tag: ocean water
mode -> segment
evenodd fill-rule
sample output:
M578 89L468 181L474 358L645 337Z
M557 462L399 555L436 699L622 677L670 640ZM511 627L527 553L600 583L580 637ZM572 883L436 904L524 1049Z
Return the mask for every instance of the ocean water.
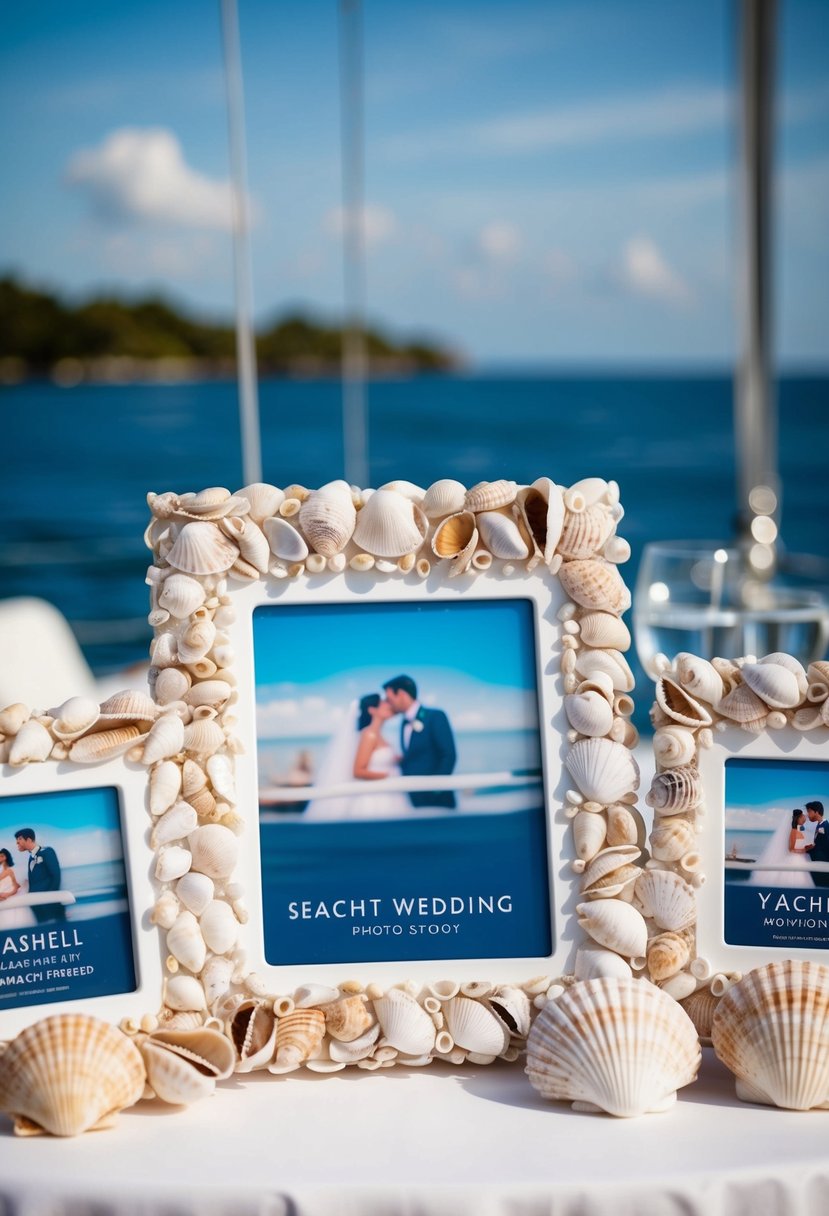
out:
M170 385L83 386L65 390L43 382L0 389L3 430L3 475L0 479L0 596L40 595L56 603L72 623L91 665L102 673L145 658L150 638L144 577L148 555L141 538L148 519L146 492L242 485L236 384L214 382ZM632 586L643 544L660 539L728 537L735 512L732 383L728 376L438 376L373 382L369 391L370 481L374 486L399 475L423 484L447 475L468 483L504 476L525 482L545 473L563 484L594 474L619 481L626 514L619 531L632 543L632 560L623 571ZM829 474L829 377L791 376L779 383L781 470L784 483L783 536L791 549L829 556ZM337 381L269 380L260 386L264 474L272 482L314 484L342 475L341 393Z

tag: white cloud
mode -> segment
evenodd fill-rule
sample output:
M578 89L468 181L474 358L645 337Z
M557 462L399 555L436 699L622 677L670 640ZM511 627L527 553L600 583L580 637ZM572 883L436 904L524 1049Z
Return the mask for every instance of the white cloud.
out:
M517 227L511 223L500 221L493 221L483 226L478 234L477 245L485 257L494 261L505 262L513 260L520 250L521 246L521 236Z
M110 133L98 147L78 151L71 157L67 169L67 179L70 184L84 191L98 210L113 218L144 221L152 224L227 230L232 227L231 186L228 181L212 179L186 164L180 143L172 131L162 128L143 129L121 128Z
M383 244L396 234L398 225L394 213L384 205L365 203L361 212L348 213L344 207L335 207L328 211L325 217L324 226L329 235L340 239L352 225L360 224L362 237L366 247L370 249Z
M654 242L645 236L638 236L630 239L624 246L620 269L621 281L634 293L674 303L685 303L690 297L689 289L681 277L671 268Z

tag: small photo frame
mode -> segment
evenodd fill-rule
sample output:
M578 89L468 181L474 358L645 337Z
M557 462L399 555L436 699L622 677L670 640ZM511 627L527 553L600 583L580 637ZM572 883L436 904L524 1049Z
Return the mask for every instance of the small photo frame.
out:
M649 868L654 871L649 966L652 976L683 999L705 988L720 996L735 976L774 960L793 958L827 962L829 946L829 663L816 662L806 669L790 655L778 653L759 658L705 660L690 654L679 654L672 665L662 667L652 714L657 772L646 800L654 809ZM673 936L688 946L676 954L682 965L663 975ZM683 909L668 925L671 913L662 910L670 902Z
M93 765L50 760L18 766L4 764L0 770L0 1037L8 1040L27 1025L53 1013L79 1012L115 1022L161 1006L162 971L156 933L148 918L154 895L147 865L145 794L146 770L119 758Z

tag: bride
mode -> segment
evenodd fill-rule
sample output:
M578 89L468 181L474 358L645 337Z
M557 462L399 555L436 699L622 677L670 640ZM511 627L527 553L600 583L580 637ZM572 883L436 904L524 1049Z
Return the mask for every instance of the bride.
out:
M356 781L377 782L385 778L400 776L398 758L383 732L384 725L395 715L387 700L372 692L351 705L345 719L333 736L319 769L316 784L321 787ZM411 803L403 792L385 791L376 786L370 791L312 799L302 819L398 818L411 815Z
M2 848L0 852L0 929L20 928L32 926L36 923L34 915L29 908L24 906L5 908L5 901L13 896L24 893L15 875L12 856L8 849Z
M806 815L802 809L794 809L789 820L787 815L782 817L771 839L758 860L763 866L775 863L793 863L797 869L776 871L760 870L752 871L749 880L752 884L764 886L788 887L810 887L814 886L805 847L807 842L803 827L806 822Z

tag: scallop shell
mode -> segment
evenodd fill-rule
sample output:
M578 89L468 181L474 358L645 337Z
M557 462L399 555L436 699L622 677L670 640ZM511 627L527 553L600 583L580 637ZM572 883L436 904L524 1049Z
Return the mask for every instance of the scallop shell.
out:
M610 677L615 691L630 692L634 686L634 678L631 670L623 655L619 651L600 649L587 649L578 654L576 662L576 670L583 678L590 679L598 672L603 672Z
M643 916L630 904L615 897L577 905L579 923L598 944L628 958L644 956L647 944L647 928Z
M195 917L190 911L186 910L180 913L173 925L167 932L167 948L176 959L191 972L198 973L204 965L206 958L206 946Z
M615 565L597 560L577 560L564 563L559 572L559 579L567 595L580 606L594 611L604 611L619 615L630 607L630 594Z
M713 1015L719 1003L722 998L714 996L709 987L698 989L692 994L681 1001L681 1005L693 1022L700 1038L707 1041L711 1038Z
M222 900L212 900L199 917L199 928L209 950L216 954L225 954L232 950L238 939L240 925L230 905Z
M291 1071L317 1052L322 1043L325 1032L325 1016L319 1008L297 1009L297 1010L277 1020L277 1029L275 1062L270 1067L270 1071Z
M397 558L416 551L422 545L428 530L428 522L422 510L408 498L390 489L376 491L359 513L353 535L355 543L377 558Z
M650 848L654 859L666 861L677 861L696 846L696 833L692 824L684 818L677 817L657 821L650 835Z
M334 481L311 493L301 506L298 515L301 528L313 549L328 558L343 550L354 532L357 514L352 499L350 488L344 481Z
M678 932L693 925L696 919L696 896L694 888L679 875L670 871L650 869L643 871L636 884L635 899L646 917L653 919L659 928L667 931Z
M718 713L727 718L738 723L742 726L751 723L763 723L768 713L768 708L762 699L746 684L738 684L720 702L717 708Z
M491 482L482 482L473 487L466 493L464 505L466 510L476 513L495 510L500 507L509 505L514 501L518 488L515 482L502 479Z
M323 1007L328 1034L337 1041L348 1043L359 1038L373 1025L374 1021L365 1001L359 995L345 997Z
M15 1117L15 1132L21 1135L45 1132L62 1136L76 1135L92 1128L110 1126L121 1109L131 1106L141 1098L145 1081L145 1069L139 1052L133 1042L113 1026L84 1015L64 1014L42 1019L20 1033L6 1048L0 1073L0 1109Z
M374 1009L381 1026L385 1043L406 1055L417 1056L429 1054L434 1046L436 1029L431 1018L413 997L399 989L392 989L374 1003Z
M220 824L207 824L196 829L187 839L192 855L192 868L212 878L227 878L236 867L238 855L238 840L230 829Z
M630 632L624 622L618 617L606 612L588 612L579 621L579 635L583 643L588 646L603 649L614 649L618 651L627 651L631 644Z
M13 766L21 766L28 763L36 763L45 761L50 755L54 742L49 732L41 723L34 719L30 719L22 725L14 737L9 752L8 763ZM75 742L73 749L79 745Z
M183 723L176 713L167 711L154 724L146 738L141 758L144 765L149 766L180 753L184 747L185 728Z
M614 527L614 520L606 508L596 505L577 513L566 510L561 534L557 546L557 551L566 559L588 559L594 557L601 549Z
M516 505L528 533L532 538L547 565L553 560L563 524L565 511L561 489L548 478L540 478L531 485L519 491Z
M662 676L656 682L656 701L667 717L680 724L694 728L711 725L712 718L708 711L679 684L668 676Z
M577 741L569 751L565 759L565 765L585 798L605 806L618 801L639 787L639 769L630 751L621 744L602 738L590 738Z
M690 694L711 706L716 706L726 691L722 677L710 662L691 653L681 652L675 656L674 665L678 681Z
M630 979L601 978L578 982L544 1007L530 1031L527 1048L527 1073L533 1085L548 1099L572 1101L575 1109L605 1112L623 1117L666 1110L675 1103L677 1089L695 1080L702 1057L694 1026L682 1009L669 997L647 982Z
M170 612L171 616L181 619L187 618L203 604L205 599L205 589L200 582L186 574L172 572L164 581L158 599L159 606Z
M266 1067L273 1057L277 1039L277 1030L276 1019L272 1009L258 999L249 999L241 1002L227 1024L228 1033L234 1045L236 1056L235 1070L242 1073Z
M247 500L249 507L249 514L251 519L261 526L264 520L276 515L285 498L285 494L283 490L268 483L253 483L236 492L236 496Z
M518 560L529 556L529 547L521 534L518 525L514 519L497 511L485 511L478 515L477 520L481 541L496 558L507 560Z
M698 769L693 765L684 765L656 775L653 779L645 802L661 815L671 815L684 812L695 808L701 800L703 792Z
M52 732L56 738L64 740L74 740L95 725L101 712L99 706L92 698L78 696L69 699L53 712L55 720L52 725Z
M604 696L594 690L581 693L571 694L564 697L564 707L568 720L573 728L581 734L590 737L601 737L606 735L612 726L614 716L612 707Z
M127 689L116 693L105 700L100 706L98 721L96 725L99 730L111 729L118 725L137 724L147 729L157 716L157 707L147 695L131 689Z
M272 553L278 558L291 563L305 560L309 554L309 549L305 540L296 527L287 520L280 516L264 521L263 529Z
M181 790L182 772L180 767L171 760L163 760L151 770L149 786L149 808L152 815L157 816L162 814L171 807L178 797Z
M231 567L238 557L238 548L213 523L196 522L185 524L166 558L171 567L186 574L206 576L223 573Z
M480 1054L494 1057L500 1055L509 1045L509 1032L501 1019L482 1003L463 996L456 996L443 1005L447 1028L457 1047Z
M466 489L460 482L450 479L441 479L432 484L428 489L420 505L426 516L431 520L438 520L464 509Z
M584 861L590 861L599 851L605 842L607 826L603 815L585 811L579 811L573 819L572 826L576 855Z
M829 1107L829 968L817 963L787 960L768 964L750 973L727 990L713 1015L712 1038L715 1053L737 1077L737 1096L746 1101L760 1102L797 1110Z
M673 767L689 764L696 757L697 747L695 735L687 728L677 725L671 725L659 729L655 732L653 740L654 751L657 763L663 767Z
M201 915L214 898L215 889L213 880L206 875L195 871L188 871L178 881L175 888L177 897L185 907L197 917Z
M156 822L150 838L150 845L154 850L165 844L181 839L196 828L198 821L197 812L186 802L180 801L162 815Z
M678 973L688 963L690 956L690 947L684 937L672 932L665 932L650 939L647 950L647 963L649 975L653 982L659 983Z
M86 763L93 764L122 754L132 748L143 736L139 726L122 726L114 729L86 735L76 740L69 749L69 759L76 763Z
M756 664L744 664L741 670L744 682L767 706L776 709L794 708L800 704L802 696L795 674L784 667L776 664L763 661Z

